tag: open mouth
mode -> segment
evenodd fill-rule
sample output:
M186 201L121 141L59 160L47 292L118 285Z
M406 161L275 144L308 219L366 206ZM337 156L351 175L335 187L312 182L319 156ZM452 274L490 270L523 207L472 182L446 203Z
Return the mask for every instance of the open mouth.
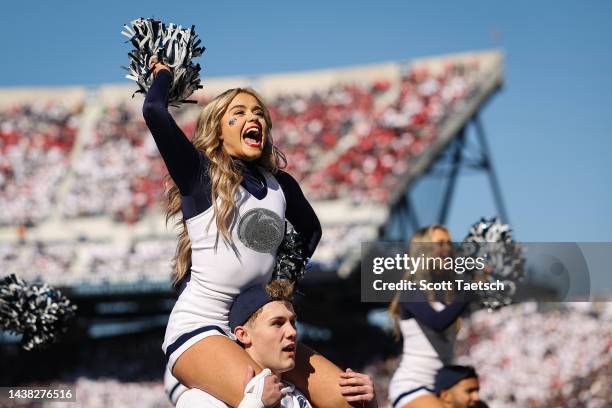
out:
M295 356L296 347L295 343L292 343L282 348L282 351L290 354L290 356Z
M245 130L242 136L245 144L250 147L256 148L260 148L262 145L263 136L262 133L261 125L257 124L249 127Z

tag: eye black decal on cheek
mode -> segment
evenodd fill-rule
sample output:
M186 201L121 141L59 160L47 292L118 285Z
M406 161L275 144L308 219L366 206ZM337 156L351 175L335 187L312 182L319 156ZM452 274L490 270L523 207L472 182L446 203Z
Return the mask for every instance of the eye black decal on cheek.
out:
M229 123L228 121L229 126L234 126L236 124L237 120L235 117L231 117L233 118L230 118Z

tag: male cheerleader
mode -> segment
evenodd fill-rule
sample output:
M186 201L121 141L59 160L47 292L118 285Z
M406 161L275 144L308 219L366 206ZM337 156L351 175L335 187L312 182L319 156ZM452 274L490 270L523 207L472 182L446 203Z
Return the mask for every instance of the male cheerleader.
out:
M237 340L253 360L261 367L266 367L261 373L254 377L254 370L250 366L245 375L245 395L238 408L261 408L275 406L286 408L310 408L311 404L303 394L291 384L281 380L282 374L294 368L297 343L296 317L291 300L290 290L276 290L274 298L263 286L253 286L240 294L234 301L230 309L229 322L230 327ZM373 408L377 407L373 384L369 376L347 369L337 380L343 396L350 402L361 402L360 406ZM214 407L227 408L226 404L200 389L187 389L171 377L166 377L166 388L177 408ZM176 385L172 387L173 380Z

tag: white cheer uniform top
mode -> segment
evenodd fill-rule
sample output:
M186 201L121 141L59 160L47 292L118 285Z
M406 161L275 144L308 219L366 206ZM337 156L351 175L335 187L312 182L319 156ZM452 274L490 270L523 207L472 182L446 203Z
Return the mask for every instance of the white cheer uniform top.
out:
M409 402L411 395L415 397L424 393L433 393L435 377L438 370L445 365L452 364L455 343L457 332L456 322L442 332L437 332L418 322L416 318L402 319L399 323L403 339L403 352L399 366L391 378L389 386L389 398L393 407L400 407ZM431 302L432 307L438 312L446 307L441 302Z
M276 179L267 171L260 169L267 183L267 192L265 197L260 200L249 193L243 186L239 186L236 195L237 216L231 226L232 246L226 245L218 231L212 206L202 213L186 221L188 234L191 241L192 261L191 276L175 305L170 315L162 348L166 354L171 368L179 355L198 341L210 335L221 334L233 338L228 325L229 310L234 298L243 290L255 284L265 285L269 282L275 261L276 251L284 236L286 201L282 190Z

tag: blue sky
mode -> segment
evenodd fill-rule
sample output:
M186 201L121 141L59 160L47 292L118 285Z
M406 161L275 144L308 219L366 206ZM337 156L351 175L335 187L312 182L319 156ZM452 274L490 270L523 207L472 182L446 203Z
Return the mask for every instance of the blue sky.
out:
M154 17L184 25L194 24L207 49L201 61L205 76L255 74L323 68L392 60L406 60L417 57L497 47L502 47L506 56L506 87L485 107L482 116L511 222L518 238L524 241L612 241L612 191L608 177L612 174L612 35L612 2L529 1L395 2L383 0L361 4L347 1L325 2L223 2L183 1L180 6L156 0L127 2L108 0L104 2L36 2L28 0L3 4L4 21L0 28L4 57L0 67L0 86L83 85L124 82L120 65L126 64L128 47L120 33L123 24L137 17ZM468 225L481 216L495 214L485 177L471 176L461 178L449 223L454 235L462 238Z

